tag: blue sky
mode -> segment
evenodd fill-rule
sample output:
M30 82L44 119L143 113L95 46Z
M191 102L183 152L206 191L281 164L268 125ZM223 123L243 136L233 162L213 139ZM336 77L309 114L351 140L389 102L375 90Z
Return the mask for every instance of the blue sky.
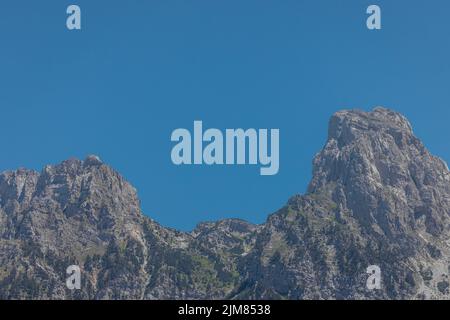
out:
M450 135L450 24L448 17L450 2L442 0L420 1L275 0L107 1L72 0L40 1L5 0L0 2L0 128L1 144L0 171L24 167L40 170L46 163L56 163L71 157L83 158L88 154L96 154L126 177L138 190L144 212L164 225L189 230L201 221L237 217L260 223L271 213L282 206L291 195L304 192L311 176L311 160L325 143L328 119L336 110L348 108L371 109L379 104L404 113L412 122L415 132L433 153L448 161L450 157L448 142ZM205 127L226 128L280 128L280 170L277 176L260 176L257 166L192 166L176 167L170 161L170 133L177 128L191 128L194 120L202 120ZM65 26L66 9L69 4L78 4L82 10L82 31L68 31ZM379 4L382 10L382 31L370 31L365 27L366 9L369 4Z

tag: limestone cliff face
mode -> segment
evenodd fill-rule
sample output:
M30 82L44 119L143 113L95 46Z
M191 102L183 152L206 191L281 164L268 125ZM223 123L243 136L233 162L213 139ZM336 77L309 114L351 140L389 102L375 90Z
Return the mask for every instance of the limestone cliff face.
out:
M283 209L269 217L256 240L256 246L242 264L242 269L249 276L245 285L236 291L236 297L267 298L339 298L355 299L374 298L398 299L413 298L448 298L449 251L450 237L450 176L446 163L431 155L413 134L410 123L401 115L385 108L376 108L372 112L352 111L337 112L330 120L328 139L323 150L316 155L313 162L313 177L306 195L293 197ZM381 267L383 284L381 290L369 291L366 287L366 268L370 265L377 265Z
M449 298L450 236L450 174L446 164L430 154L414 135L410 124L402 115L384 108L376 108L372 112L354 111L339 111L331 117L326 145L313 160L313 177L306 194L292 197L285 207L270 216L263 225L255 225L235 219L200 224L190 234L163 227L142 214L135 189L116 172L92 155L83 161L69 160L55 166L46 166L41 173L22 169L0 174L0 299L214 299L221 298L272 299L366 299ZM74 263L82 268L82 290L69 291L65 286L66 268ZM377 264L382 270L382 286L380 290L367 290L366 285L366 267Z
M450 175L446 164L441 160L431 155L419 140L414 136L409 122L400 114L381 108L377 108L371 113L356 112L337 112L330 121L328 142L323 150L314 158L314 177L309 187L309 193L316 193L333 186L333 200L345 209L351 211L357 220L370 230L379 232L388 237L400 236L412 231L419 231L438 236L447 231L450 203Z

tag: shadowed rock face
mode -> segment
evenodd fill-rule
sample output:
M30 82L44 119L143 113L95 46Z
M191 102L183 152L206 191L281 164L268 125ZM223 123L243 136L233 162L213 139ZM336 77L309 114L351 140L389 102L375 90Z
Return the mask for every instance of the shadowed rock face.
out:
M22 169L0 174L0 299L203 299L232 298L262 299L365 299L448 298L450 255L450 174L446 164L430 154L413 133L410 124L402 115L384 108L376 108L372 112L354 111L339 111L331 117L326 145L313 160L313 177L306 194L292 197L284 207L270 216L263 225L255 225L236 219L202 223L189 234L163 227L142 214L135 189L116 172L94 155L84 160L68 160L56 166L46 166L41 173ZM66 268L74 263L82 268L82 289L71 291L65 287ZM367 290L366 285L366 267L377 264L382 270L382 285L380 290Z

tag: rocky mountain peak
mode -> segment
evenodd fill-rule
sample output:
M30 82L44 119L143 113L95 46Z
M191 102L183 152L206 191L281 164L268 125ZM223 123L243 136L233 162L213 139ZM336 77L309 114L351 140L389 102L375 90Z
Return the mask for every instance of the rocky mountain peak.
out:
M309 193L329 193L338 206L368 225L381 226L382 232L390 235L412 229L423 228L428 232L436 235L447 228L450 211L450 200L447 196L450 192L450 178L447 166L442 160L430 154L420 141L414 136L409 122L400 114L384 108L377 108L370 112L351 110L337 112L330 120L328 141L322 151L317 154L313 162L313 178L309 186Z
M344 110L336 113L330 118L328 133L328 140L336 140L340 147L351 143L366 135L371 132L377 132L381 131L391 135L398 139L401 136L413 136L412 128L408 120L401 114L383 107L376 107L372 112L366 112L359 110Z
M87 166L99 166L103 164L99 156L93 155L89 155L84 161L84 165Z
M335 113L330 120L328 140L322 151L317 154L313 162L313 178L309 188L311 193L331 182L339 182L345 185L353 178L359 177L368 183L367 187L387 185L394 186L407 179L412 178L419 168L430 176L433 171L440 172L447 168L446 164L438 158L431 155L422 144L419 139L414 136L410 123L403 115L385 108L379 107L370 112L366 112L358 110L346 110ZM439 175L435 178L441 181L443 177ZM421 179L416 179L417 183Z
M450 256L450 175L447 165L440 159L431 155L415 136L408 121L400 114L385 108L376 108L370 112L347 110L336 112L330 120L328 138L324 147L313 160L313 176L307 194L295 196L282 208L268 217L264 224L256 225L237 219L201 223L190 234L163 227L141 213L136 190L118 173L95 156L89 156L84 160L70 159L59 164L46 166L40 173L23 169L0 174L0 299L56 299L215 299L219 298L252 299L307 299L448 298L450 284L448 275ZM83 271L82 290L70 291L65 286L66 266L78 264ZM382 288L370 292L366 287L368 265L378 265L382 271Z
M127 225L133 225L132 229L140 229L134 225L142 218L139 201L136 190L118 173L110 167L102 163L98 157L90 156L83 161L73 158L54 165L47 165L40 173L23 169L12 172L5 172L0 175L0 219L5 219L3 231L10 237L32 239L45 247L52 247L68 243L75 240L78 235L74 230L82 229L99 228L103 234L110 228L119 228ZM65 225L64 230L58 230L57 224ZM93 238L87 237L92 241L98 241L98 235ZM4 211L7 216L1 217Z

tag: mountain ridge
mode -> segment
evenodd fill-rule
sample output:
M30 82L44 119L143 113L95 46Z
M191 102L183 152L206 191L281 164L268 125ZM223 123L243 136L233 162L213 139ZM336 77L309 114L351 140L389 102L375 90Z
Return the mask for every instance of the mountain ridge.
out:
M0 299L314 299L447 299L449 294L450 246L450 176L447 164L441 159L430 154L421 141L414 136L411 124L402 114L378 106L373 111L345 110L337 112L330 118L327 143L313 159L313 176L305 194L292 196L285 206L268 217L265 223L256 225L240 219L229 219L199 223L190 233L164 227L142 213L136 189L117 172L95 156L89 156L84 160L70 159L56 165L47 166L40 172L22 169L0 173ZM65 269L74 263L82 268L82 290L69 291L65 286ZM382 271L382 286L380 290L369 290L366 286L366 267L376 264Z

